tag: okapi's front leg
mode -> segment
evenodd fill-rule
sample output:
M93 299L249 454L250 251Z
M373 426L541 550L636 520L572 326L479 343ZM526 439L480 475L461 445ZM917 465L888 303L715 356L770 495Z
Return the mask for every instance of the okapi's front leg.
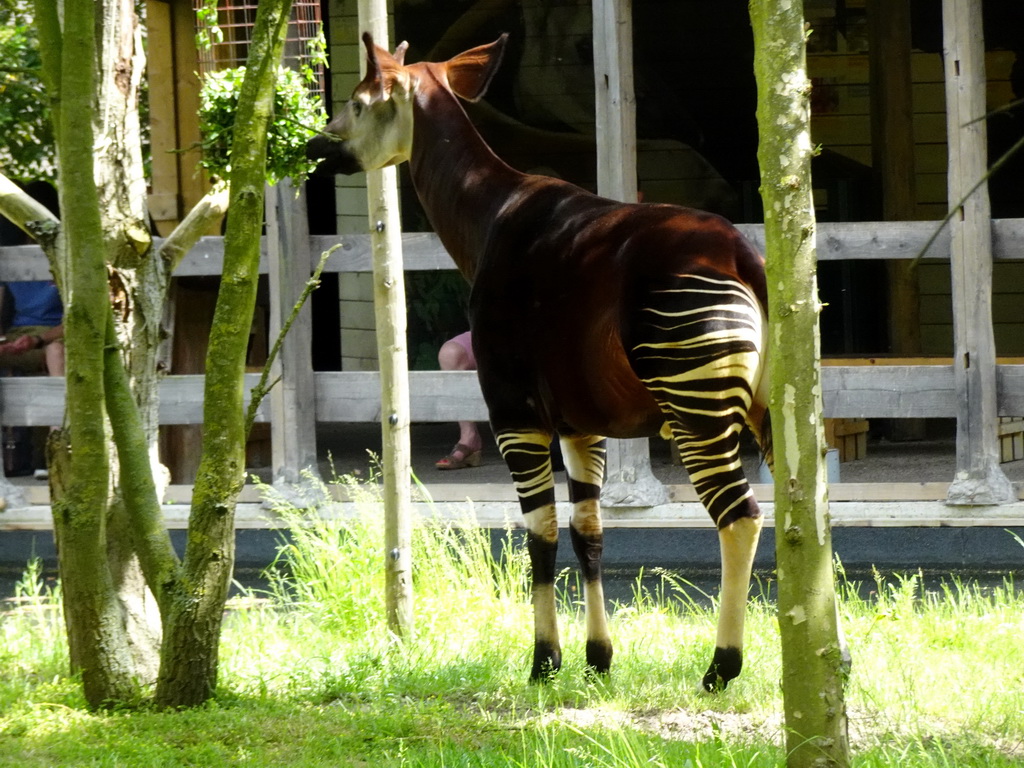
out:
M587 630L586 659L588 666L598 673L607 673L610 668L613 650L607 623L602 578L603 532L599 500L605 468L605 439L597 436L562 436L561 443L568 479L570 500L573 506L570 528L571 541L584 578L585 613Z
M509 469L518 495L527 531L527 543L531 564L531 585L534 614L534 654L530 680L543 680L557 672L561 665L561 651L556 612L555 582L558 533L554 486L550 455L551 434L538 430L502 430L496 432L496 442Z

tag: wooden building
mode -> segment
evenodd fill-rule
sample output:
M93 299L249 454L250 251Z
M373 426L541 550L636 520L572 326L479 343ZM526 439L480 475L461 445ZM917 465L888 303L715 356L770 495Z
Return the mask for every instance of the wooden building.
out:
M823 350L841 359L823 369L826 416L838 419L930 419L949 432L958 420L958 470L994 487L927 494L929 520L1015 519L1024 509L998 481L999 419L1024 414L1024 347L1024 191L1008 167L990 183L992 219L985 184L950 225L916 269L907 269L951 201L957 202L984 173L985 123L970 117L1006 107L1024 92L1024 7L1014 0L804 0L813 31L807 61L814 84L812 131L823 152L814 162L821 292L828 307L822 318ZM498 153L523 170L542 170L597 189L599 157L615 166L632 161L632 138L609 143L602 133L618 118L594 103L594 60L618 67L631 60L634 91L618 95L635 106L637 191L646 200L690 204L728 214L756 240L760 237L751 33L745 3L704 0L633 0L631 48L614 50L593 33L591 0L394 0L393 38L410 40L408 59L441 58L511 31L510 52L486 102L469 110ZM328 265L337 305L315 320L318 335L337 333L337 365L313 365L308 340L297 344L286 378L315 400L315 422L354 422L379 420L365 179L354 175L308 189L310 235L288 224L276 246L268 233L269 273L286 257L300 272L330 241L344 244ZM157 151L157 147L188 148L196 88L189 0L149 0L154 186L151 202L158 227L174 221L203 190L193 157ZM411 384L413 420L442 421L485 417L473 375L414 371ZM331 64L327 95L337 108L359 80L357 0L323 1ZM407 273L427 282L451 280L452 264L426 226L409 184L401 185ZM286 407L268 403L261 418L277 425L275 471L294 476L309 456L310 428L295 424ZM197 424L195 376L169 377L166 393L167 424ZM691 492L672 488L668 505L622 513L629 519L705 521ZM17 382L2 381L0 414L6 423L50 423ZM1024 135L1018 106L988 119L988 152L993 158ZM183 284L216 274L217 237L198 246L182 270ZM840 485L832 499L849 502L921 499L913 488L844 491ZM287 304L288 296L268 280L268 306ZM594 0L593 6L621 13L631 5L623 0ZM946 510L945 501L981 504L966 515ZM493 489L494 504L512 507L511 488ZM982 12L983 25L956 14Z

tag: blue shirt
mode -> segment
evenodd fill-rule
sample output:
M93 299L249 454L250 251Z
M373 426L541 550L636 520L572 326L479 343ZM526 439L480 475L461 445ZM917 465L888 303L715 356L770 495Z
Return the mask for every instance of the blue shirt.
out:
M6 283L7 290L14 303L14 311L10 327L36 326L55 327L62 323L63 309L58 289L53 281L26 281Z

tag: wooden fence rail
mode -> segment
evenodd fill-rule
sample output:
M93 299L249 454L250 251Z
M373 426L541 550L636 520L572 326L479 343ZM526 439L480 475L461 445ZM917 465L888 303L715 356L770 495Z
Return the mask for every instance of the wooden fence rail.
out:
M825 416L837 418L933 418L958 416L952 365L873 365L824 365L822 375ZM872 222L849 224L819 224L818 253L819 260L915 258L934 230L935 222ZM474 373L416 371L410 374L412 421L445 422L461 419L485 420L487 416ZM285 371L285 376L311 376L315 390L315 417L318 422L372 422L381 419L378 374L365 372L315 372L310 371ZM0 378L0 424L16 426L42 426L60 423L63 412L64 391L62 378ZM203 376L167 376L161 384L160 422L164 424L195 424L202 422ZM312 236L307 251L290 253L288 258L303 259L312 267L320 253L341 240L342 244L326 265L329 272L362 272L370 270L369 236ZM0 247L0 282L50 278L47 262L37 246ZM434 234L414 233L402 237L407 271L449 270L455 267ZM1024 416L1024 364L1010 364L997 367L999 414L1007 416ZM175 274L182 276L219 274L223 251L222 238L203 238L184 260ZM998 260L1024 260L1024 219L993 221L994 258ZM926 255L930 258L949 259L949 238L944 235L935 240ZM743 224L740 228L758 245L763 244L763 226ZM259 421L274 421L273 405L268 401L260 408ZM270 259L266 244L262 272L267 272Z
M952 366L942 365L824 366L822 372L824 415L828 418L953 418L957 416ZM410 373L410 413L413 422L453 422L459 420L487 421L487 414L475 372L414 371ZM374 372L318 372L314 374L316 396L315 413L317 423L378 422L381 417L378 374ZM26 377L22 378L0 378L0 424L8 426L38 426L61 423L65 398L62 377ZM160 422L167 425L202 424L203 375L171 375L161 382ZM1024 413L1024 364L998 365L999 416L1018 416ZM269 402L263 402L256 420L268 423L272 418ZM249 390L259 377L248 373L245 386Z
M911 259L917 257L935 229L937 222L858 222L854 223L819 223L818 228L818 260L825 261L852 259ZM309 236L308 256L311 266L321 253L340 241L342 245L328 261L325 272L369 272L371 268L370 235ZM0 247L0 282L50 279L49 267L39 247L34 245ZM454 270L454 265L434 233L404 233L403 247L406 271ZM219 237L204 237L188 253L175 272L175 276L207 276L220 274L223 256L223 239ZM1024 260L1024 219L993 220L993 256L996 261ZM924 255L928 259L948 260L950 256L949 236L942 232ZM764 249L763 224L742 224L737 227L759 248ZM261 274L269 273L267 243L264 239ZM297 259L306 255L293 254Z

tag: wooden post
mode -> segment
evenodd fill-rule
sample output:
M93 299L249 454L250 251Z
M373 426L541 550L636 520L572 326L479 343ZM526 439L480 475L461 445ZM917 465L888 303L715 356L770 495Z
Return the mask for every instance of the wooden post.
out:
M401 636L412 628L413 614L411 546L411 450L410 446L408 360L406 345L406 306L396 167L367 172L367 193L372 252L377 349L380 366L381 398L382 452L384 489L386 604L389 629ZM389 48L388 19L386 0L359 0L358 9L360 31L369 30L378 46Z
M636 163L635 99L633 76L631 0L593 0L593 42L595 66L595 108L598 192L604 196L628 202L636 201L638 194Z
M146 9L148 86L150 99L151 189L148 199L148 210L160 235L168 236L181 216L178 156L171 151L178 147L176 118L174 111L176 81L174 63L174 30L170 4L161 0L147 0Z
M880 187L884 221L905 221L916 219L916 197L912 91L910 1L906 0L868 0L872 146L872 168ZM890 338L890 352L905 355L921 354L922 348L919 287L916 262L904 259L886 261L889 289L888 326ZM917 440L925 437L924 420L893 420L889 435L895 440Z
M627 202L636 201L638 196L636 165L635 98L633 83L632 46L632 12L630 0L593 0L593 29L595 69L595 108L598 192L603 196ZM652 474L648 439L625 440L610 439L607 444L607 478L600 499L605 506L652 506L668 502L667 490Z
M948 196L951 207L964 200L950 222L953 317L954 321L954 369L958 406L957 435L957 471L946 498L949 504L1000 504L1016 499L1013 488L999 465L998 423L995 348L992 321L992 273L991 218L987 183L983 183L965 199L966 192L987 173L986 138L986 88L981 0L943 0L944 59L949 157Z
M272 466L275 485L301 483L304 470L318 476L315 429L316 424L314 375L311 362L312 326L311 308L307 302L296 318L272 368L273 378L280 379L270 392ZM266 211L270 305L269 336L272 342L276 338L309 280L312 268L304 194L287 179L268 189L266 199Z

